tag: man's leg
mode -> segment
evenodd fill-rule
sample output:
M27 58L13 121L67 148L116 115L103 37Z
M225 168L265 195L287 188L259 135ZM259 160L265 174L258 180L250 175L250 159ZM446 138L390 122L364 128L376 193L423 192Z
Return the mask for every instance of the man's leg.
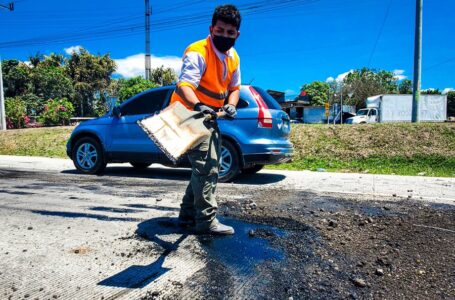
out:
M191 180L188 185L182 200L181 207L178 219L180 224L189 226L194 225L195 221L194 195L192 188Z
M204 141L201 145L192 151L188 156L193 167L192 169L191 184L194 197L194 203L196 227L195 229L200 232L227 234L234 234L232 227L221 225L216 219L217 203L214 195L218 179L219 160L221 144L219 131L214 128L210 128L211 134L208 140Z

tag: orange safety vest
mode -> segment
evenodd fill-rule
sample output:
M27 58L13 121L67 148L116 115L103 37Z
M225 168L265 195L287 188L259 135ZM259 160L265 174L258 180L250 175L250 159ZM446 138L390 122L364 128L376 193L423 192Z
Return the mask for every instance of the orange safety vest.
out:
M239 57L235 50L231 48L233 55L225 58L226 62L227 72L226 78L223 79L223 64L218 57L213 47L209 37L207 38L196 42L192 44L186 49L183 58L189 52L197 52L203 57L206 64L205 72L203 73L198 87L196 89L192 84L185 82L179 82L171 98L170 104L176 101L180 102L189 109L193 109L181 97L178 91L179 87L186 85L191 87L194 91L199 101L206 105L216 108L222 107L230 91L238 90L240 87L229 87L233 74L238 67L240 62Z

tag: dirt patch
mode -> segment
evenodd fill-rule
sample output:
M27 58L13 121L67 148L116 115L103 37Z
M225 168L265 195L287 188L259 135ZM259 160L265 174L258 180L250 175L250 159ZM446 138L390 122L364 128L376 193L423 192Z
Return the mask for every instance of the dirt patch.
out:
M291 295L315 298L321 297L340 298L353 297L383 299L411 298L415 299L434 298L446 299L454 297L455 291L455 207L446 205L433 205L405 200L397 202L385 201L367 201L330 196L324 196L300 192L279 201L268 193L261 194L256 200L259 209L243 209L241 204L237 211L230 211L234 217L287 229L294 233L287 238L273 240L285 250L288 255L286 272L278 270L287 279L275 286L294 290ZM300 250L308 244L307 251Z
M183 297L188 289L207 299L230 298L260 299L272 297L276 299L388 299L454 299L455 288L455 207L448 205L432 205L405 199L392 202L387 199L349 198L338 195L320 195L283 189L278 193L263 192L239 201L225 201L220 204L220 213L229 218L239 219L252 224L262 224L282 230L286 234L278 234L266 229L258 229L252 233L237 233L264 240L275 249L279 249L284 255L282 259L269 259L256 264L253 272L243 276L219 260L209 260L206 268L193 275L173 297ZM236 250L233 246L229 251L235 256Z

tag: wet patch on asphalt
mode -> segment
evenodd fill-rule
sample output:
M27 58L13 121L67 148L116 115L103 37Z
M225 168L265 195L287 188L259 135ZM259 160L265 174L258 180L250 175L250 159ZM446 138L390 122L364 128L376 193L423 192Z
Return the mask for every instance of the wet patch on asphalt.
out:
M203 235L198 238L203 248L207 254L207 258L218 261L233 273L246 276L250 275L254 270L255 266L267 260L280 260L284 259L285 253L279 249L275 248L269 243L269 239L279 237L284 237L286 232L275 227L264 225L251 223L232 219L220 218L220 222L233 227L236 233L231 236L216 237Z
M133 213L144 212L144 210L134 209L123 208L107 207L103 207L99 206L97 207L90 207L89 210L98 211L112 212L119 213Z

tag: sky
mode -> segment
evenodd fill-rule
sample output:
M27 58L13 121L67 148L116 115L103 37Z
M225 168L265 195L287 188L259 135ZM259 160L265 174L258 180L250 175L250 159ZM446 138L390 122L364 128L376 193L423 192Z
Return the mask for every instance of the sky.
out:
M241 33L235 47L241 59L242 82L284 92L288 98L297 94L303 84L318 80L342 79L349 71L365 67L392 71L399 80L413 78L415 16L415 0L238 0L229 2L238 7L242 15ZM117 64L116 76L130 77L144 74L145 30L144 22L145 0L127 1L118 0L102 1L84 0L72 1L50 0L39 1L29 0L0 0L0 6L14 1L14 12L0 8L0 59L16 59L27 61L31 55L57 53L68 55L81 46L94 54L110 54ZM177 0L173 1L150 0L152 12L151 21L151 40L152 68L162 65L168 66L180 73L182 51L191 43L207 37L214 7L226 1ZM435 88L447 91L455 88L455 40L453 30L455 26L455 0L424 0L423 8L422 69L422 89Z

